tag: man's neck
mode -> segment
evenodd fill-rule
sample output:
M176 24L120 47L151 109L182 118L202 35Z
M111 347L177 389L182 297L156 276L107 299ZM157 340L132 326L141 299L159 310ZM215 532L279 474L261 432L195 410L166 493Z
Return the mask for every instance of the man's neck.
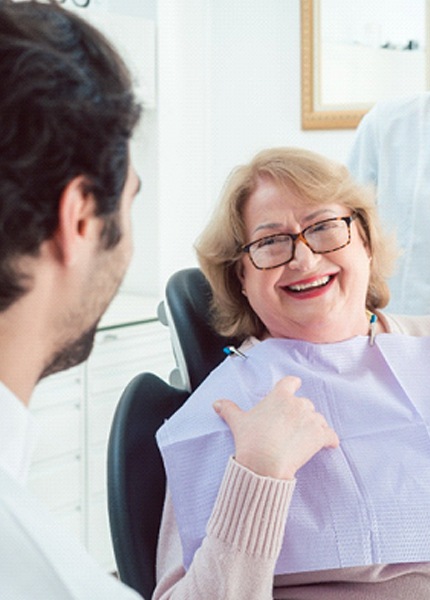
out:
M21 309L21 300L17 303L5 312L0 314L0 379L24 404L28 405L35 386L38 381L46 360L48 343L47 336L43 334L43 320L38 310L30 311L26 308Z

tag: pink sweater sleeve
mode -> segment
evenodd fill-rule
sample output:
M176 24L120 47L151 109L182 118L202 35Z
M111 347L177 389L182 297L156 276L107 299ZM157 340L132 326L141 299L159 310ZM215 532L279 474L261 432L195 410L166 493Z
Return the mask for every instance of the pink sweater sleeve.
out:
M167 493L159 541L157 556L157 586L153 600L202 600L254 600L272 599L274 570L282 542L289 507L295 482L272 479L258 476L230 459L207 529L207 533L188 571L183 569L181 545L171 500Z

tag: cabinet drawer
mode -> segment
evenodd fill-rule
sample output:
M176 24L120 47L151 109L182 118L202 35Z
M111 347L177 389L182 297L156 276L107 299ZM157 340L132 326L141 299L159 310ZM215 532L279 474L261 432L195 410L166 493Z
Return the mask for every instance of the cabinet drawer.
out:
M57 510L69 505L78 506L82 503L82 482L81 471L82 467L80 458L76 457L70 460L64 461L54 461L37 465L31 470L29 478L29 487L38 498L52 510Z
M75 536L81 544L85 544L85 530L83 514L81 507L77 507L65 510L58 512L56 512L54 516L61 526L68 530L68 532Z
M88 408L88 440L90 445L98 444L103 442L107 444L109 434L113 417L120 395L120 390L92 399L89 407Z
M91 399L100 395L114 392L118 399L126 385L134 376L142 371L142 365L141 361L132 361L123 365L109 366L93 371L89 374L89 392L91 395Z
M110 532L106 498L102 497L90 502L88 514L88 549L91 555L106 569L110 571L116 570L113 550Z
M107 496L107 452L106 445L96 447L90 449L88 473L88 493L90 497L97 495L103 495Z
M140 361L139 371L149 370L145 365L152 356L165 355L171 362L173 359L168 328L164 327L159 321L142 325L126 328L109 330L98 333L94 350L90 358L90 366L92 373L109 366L118 368L122 364L127 364L131 361Z
M70 403L82 404L85 392L85 367L81 365L65 372L53 375L41 381L36 387L31 400L31 409L35 411L55 405Z
M69 453L74 453L79 454L82 442L81 435L81 411L79 406L72 404L73 405L57 406L40 410L35 413L35 418L40 430L40 434L34 456L34 462L39 461Z

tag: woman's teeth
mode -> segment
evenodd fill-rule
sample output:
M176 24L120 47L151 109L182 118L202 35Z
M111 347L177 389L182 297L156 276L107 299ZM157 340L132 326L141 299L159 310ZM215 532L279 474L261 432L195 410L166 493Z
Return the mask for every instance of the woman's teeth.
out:
M299 284L288 286L287 286L290 290L299 292L326 285L329 282L330 278L329 276L326 276L306 284Z

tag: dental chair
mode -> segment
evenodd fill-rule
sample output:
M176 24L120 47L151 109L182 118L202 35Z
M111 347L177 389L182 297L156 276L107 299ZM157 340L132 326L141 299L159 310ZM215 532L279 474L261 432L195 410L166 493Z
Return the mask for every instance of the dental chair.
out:
M191 391L195 390L206 377L225 357L223 349L231 345L236 346L240 345L236 338L224 337L215 332L209 322L211 297L211 289L201 270L197 268L189 268L178 271L171 276L166 285L164 301L158 306L158 315L161 322L169 327L170 331L172 346L178 369L172 373L170 379L171 383L177 386Z
M159 307L159 319L170 328L172 344L177 363L169 384L153 373L145 372L138 375L128 384L118 403L109 435L107 469L108 495L108 508L112 541L119 576L122 581L137 591L147 599L151 598L155 586L156 549L165 493L165 475L162 461L155 438L155 433L162 423L176 411L213 368L217 366L225 356L223 348L237 343L235 339L225 338L217 334L208 324L211 295L209 286L201 271L196 268L180 270L170 278L166 286L165 298Z
M155 438L155 432L183 403L189 395L187 391L174 388L154 374L147 372L138 375L128 384L118 403L109 435L107 467L108 507L111 535L118 574L122 581L137 591L147 600L151 598L155 586L156 576L155 571L157 542L165 493L165 475L161 457Z

